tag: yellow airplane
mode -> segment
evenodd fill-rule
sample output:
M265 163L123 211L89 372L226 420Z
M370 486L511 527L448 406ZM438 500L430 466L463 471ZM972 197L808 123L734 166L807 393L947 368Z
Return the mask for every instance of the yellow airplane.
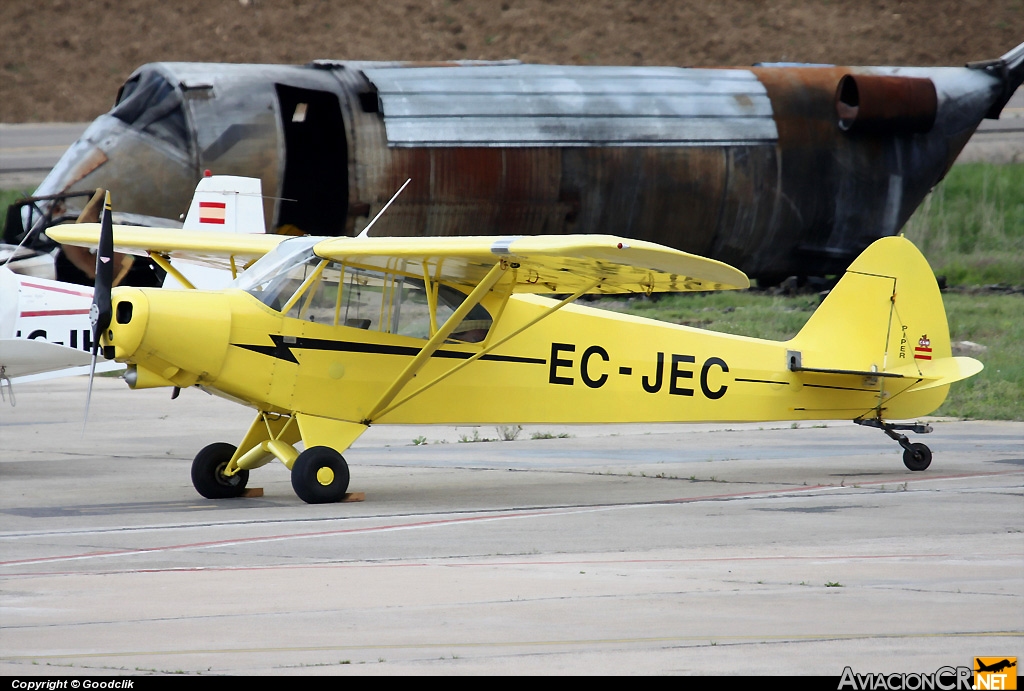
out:
M295 494L308 503L335 502L346 495L350 475L343 453L371 424L429 424L592 423L845 419L880 428L904 447L904 464L911 470L925 470L932 459L927 445L911 442L898 430L931 431L925 424L892 424L933 412L945 398L950 384L981 371L981 362L952 355L944 307L932 271L919 251L901 236L879 239L860 255L799 333L791 341L777 342L705 331L571 304L582 295L718 290L749 287L746 275L725 264L646 242L599 235L521 237L333 238L225 234L110 226L109 210L101 224L64 225L46 231L57 242L94 247L110 232L117 250L158 255L165 262L199 258L236 269L260 257L226 289L212 292L129 288L97 289L98 334L107 358L128 364L127 381L132 388L196 386L256 409L255 419L238 446L218 442L199 451L192 465L193 485L204 498L240 496L252 470L277 459L289 467Z

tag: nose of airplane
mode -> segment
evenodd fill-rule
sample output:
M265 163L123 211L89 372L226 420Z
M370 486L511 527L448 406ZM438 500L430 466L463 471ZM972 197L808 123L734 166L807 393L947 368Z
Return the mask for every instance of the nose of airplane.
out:
M113 318L102 342L109 358L124 361L131 359L141 344L147 326L149 311L149 304L143 291L135 288L118 288L113 291L112 298ZM110 348L114 349L111 357Z
M219 374L228 348L231 318L228 302L223 294L206 292L154 289L118 288L113 293L113 319L103 342L104 347L113 347L114 359L132 363L161 377L178 386L189 386L199 382L213 382Z
M163 219L175 219L182 210L183 199L186 206L196 181L195 164L189 155L187 140L168 142L108 114L96 119L76 142L72 144L33 193L34 197L64 194L72 190L90 190L98 188L116 190L115 201L120 211ZM85 202L74 200L69 204L69 211L76 213ZM41 200L38 205L45 210L52 202Z

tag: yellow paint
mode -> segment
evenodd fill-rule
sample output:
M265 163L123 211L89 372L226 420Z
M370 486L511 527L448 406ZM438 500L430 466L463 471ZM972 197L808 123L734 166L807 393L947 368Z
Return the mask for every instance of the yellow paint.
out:
M324 486L329 486L334 480L335 475L332 469L326 466L318 469L316 475L317 481Z
M156 264L175 279L181 285L187 289L194 290L195 286L183 275L175 268L167 258L160 254L155 252L149 252L148 255Z

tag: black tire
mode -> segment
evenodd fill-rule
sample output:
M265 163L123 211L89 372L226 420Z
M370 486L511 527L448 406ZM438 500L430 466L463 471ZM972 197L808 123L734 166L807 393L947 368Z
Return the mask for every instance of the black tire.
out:
M305 450L296 458L291 471L292 486L297 496L305 502L311 504L330 503L337 502L344 498L348 488L350 477L348 465L342 455L332 448L324 446L316 446Z
M905 466L912 471L922 471L928 468L931 462L932 454L928 446L921 443L913 443L910 448L904 450L903 459Z
M218 442L207 446L198 452L193 462L191 470L192 483L199 494L207 499L221 499L238 497L244 492L249 474L248 470L241 470L231 476L224 476L223 472L236 450L236 446L222 442Z

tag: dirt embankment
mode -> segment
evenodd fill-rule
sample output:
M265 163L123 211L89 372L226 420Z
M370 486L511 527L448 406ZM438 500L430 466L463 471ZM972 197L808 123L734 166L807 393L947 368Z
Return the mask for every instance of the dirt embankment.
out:
M541 0L421 0L417 2L367 2L363 0L180 0L159 4L146 0L7 0L0 30L0 122L88 121L109 109L121 83L140 64L157 61L196 61L302 63L319 58L374 60L507 59L565 64L744 65L759 61L795 61L858 64L958 65L970 60L995 58L1024 40L1024 0L882 0L855 2L832 0L720 0L716 2L683 2L668 0L609 0L578 3Z

